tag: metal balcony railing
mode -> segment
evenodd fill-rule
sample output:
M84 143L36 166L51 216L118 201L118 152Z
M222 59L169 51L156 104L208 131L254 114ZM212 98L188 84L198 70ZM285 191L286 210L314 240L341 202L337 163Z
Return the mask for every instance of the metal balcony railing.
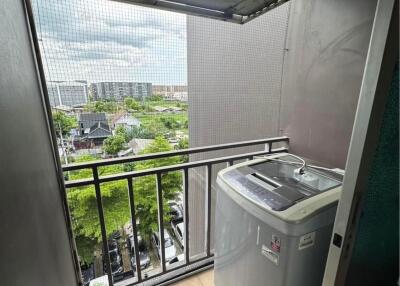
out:
M139 251L134 251L136 264L136 269L133 270L136 278L133 282L125 283L122 285L151 285L153 280L156 283L164 282L179 275L184 275L189 273L194 269L188 266L194 266L200 262L212 261L212 254L210 249L211 233L211 213L212 169L215 164L226 163L230 166L236 161L250 159L257 156L288 151L289 137L277 137L271 138L200 147L120 158L117 158L73 164L62 166L64 172L86 169L92 169L92 177L85 179L66 181L65 184L66 189L90 185L94 186L97 204L100 226L103 248L105 252L104 256L109 285L114 285L111 269L103 207L101 191L101 184L113 181L126 180L128 189L129 200L134 242L134 250L138 249L138 237L136 221L135 205L135 201L133 189L133 179L145 176L156 175L156 185L158 208L158 219L161 255L160 260L161 272L150 277L145 277L141 274ZM167 269L165 258L164 231L164 214L162 201L163 197L162 182L162 174L180 170L183 174L184 241L184 263L172 269ZM198 167L206 167L206 200L207 206L205 218L206 228L206 256L198 259L189 256L189 212L188 205L190 193L189 192L189 170ZM153 159L160 159L164 158L223 150L227 150L242 147L256 146L258 145L265 145L264 150L236 155L201 160L143 170L127 172L116 174L103 176L99 176L98 168L104 166L136 162ZM175 275L165 275L169 273L172 274L180 269L184 269ZM279 144L285 147L273 148L273 144Z

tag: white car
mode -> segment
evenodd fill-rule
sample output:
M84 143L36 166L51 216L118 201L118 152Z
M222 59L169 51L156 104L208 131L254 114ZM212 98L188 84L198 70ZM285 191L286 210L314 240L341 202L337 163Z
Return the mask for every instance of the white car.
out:
M165 261L167 262L176 256L176 249L174 245L173 241L169 234L167 230L164 229L164 236L165 256ZM152 242L157 251L158 258L161 259L161 248L160 244L159 233L158 232L154 232L152 236Z
M176 238L180 245L183 250L184 247L184 223L182 222L176 224L173 222L171 222L171 225L174 232Z

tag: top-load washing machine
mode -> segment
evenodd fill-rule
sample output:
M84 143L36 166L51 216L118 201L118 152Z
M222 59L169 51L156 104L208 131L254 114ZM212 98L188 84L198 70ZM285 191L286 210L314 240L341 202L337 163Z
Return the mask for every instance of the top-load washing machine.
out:
M342 175L328 169L309 166L299 157L285 153L272 155L231 166L219 172L217 179L218 190L216 202L214 279L216 286L321 286L338 201L341 191Z

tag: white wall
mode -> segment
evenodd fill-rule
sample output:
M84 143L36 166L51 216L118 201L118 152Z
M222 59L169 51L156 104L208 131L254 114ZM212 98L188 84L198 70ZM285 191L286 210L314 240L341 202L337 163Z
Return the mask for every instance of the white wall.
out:
M289 8L287 3L244 25L240 25L213 20L188 16L187 21L189 124L189 138L191 147L209 145L255 139L273 137L278 134L278 126L284 47L287 27ZM192 170L189 190L190 243L191 255L202 252L204 248L205 215L204 174L203 169ZM191 156L192 160L209 157L227 155L233 152L219 152ZM255 148L241 148L234 153L247 152ZM212 173L214 177L218 169L224 166L217 166Z

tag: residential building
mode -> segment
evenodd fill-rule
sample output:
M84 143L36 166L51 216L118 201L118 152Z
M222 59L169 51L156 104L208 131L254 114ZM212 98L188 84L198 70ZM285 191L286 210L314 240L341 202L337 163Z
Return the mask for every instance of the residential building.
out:
M106 138L112 135L105 113L82 113L78 115L78 135L74 137L73 142L75 148L90 148L101 145Z
M174 93L169 93L165 94L165 98L166 100L177 101L188 101L188 93L186 92L172 92Z
M153 94L158 95L164 96L166 100L170 100L187 101L188 99L187 86L185 85L154 85L153 88Z
M119 101L123 100L126 97L133 97L139 99L152 95L152 83L124 82L97 82L90 84L90 90L91 94L95 100L106 99L111 99Z
M115 129L120 126L125 128L125 129L129 130L135 127L139 127L140 125L140 121L129 113L125 113L121 114L117 114L112 120L112 127Z
M61 106L67 106L71 107L83 105L88 102L88 93L87 82L85 81L51 81L47 83L47 87L50 104L52 107Z
M166 93L183 92L187 92L187 86L185 85L153 85L153 93L156 94L162 95Z

